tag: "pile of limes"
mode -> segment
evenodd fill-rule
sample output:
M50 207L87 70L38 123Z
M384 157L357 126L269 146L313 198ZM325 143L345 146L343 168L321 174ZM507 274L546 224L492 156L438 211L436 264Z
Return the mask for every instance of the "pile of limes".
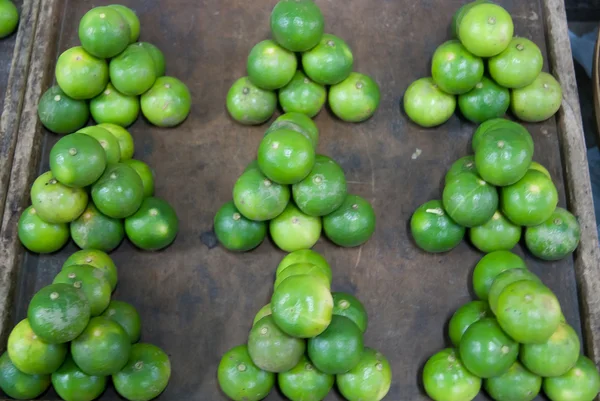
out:
M127 127L137 119L140 109L147 120L158 127L173 127L182 122L189 115L191 104L191 95L186 85L174 77L165 76L165 58L161 51L149 42L137 42L140 34L140 22L134 11L122 5L110 5L91 9L81 19L78 32L81 45L69 49L62 53L57 61L55 74L58 85L50 88L41 97L38 108L39 118L47 129L58 134L66 134L75 132L87 123L91 114L96 123L109 123Z
M6 37L15 31L19 21L19 14L17 9L15 5L9 0L0 0L0 39Z
M284 257L277 268L273 295L270 303L260 309L254 319L247 343L233 348L224 354L218 368L218 382L224 393L234 401L257 401L266 397L277 382L282 393L291 401L320 400L325 398L336 382L340 392L348 401L379 401L388 393L391 383L391 369L387 360L380 352L364 346L363 335L368 325L367 313L361 302L350 294L339 292L330 293L332 274L330 266L323 256L311 250L294 251Z
M379 105L380 95L378 84L368 76L353 71L353 55L348 45L340 38L331 34L324 33L324 17L318 6L311 0L280 0L273 9L270 20L272 34L274 40L265 40L254 46L249 55L247 63L248 76L238 79L232 86L227 96L227 108L232 118L243 124L251 125L262 124L274 114L278 100L284 112L295 112L305 114L312 118L318 114L325 104L328 94L330 108L337 117L347 122L361 122L372 116Z
M447 348L432 356L425 365L423 372L423 382L427 394L436 401L470 401L478 394L483 384L485 390L495 401L532 401L542 389L551 401L593 401L600 391L600 375L594 363L580 353L580 343L577 333L566 321L556 296L527 267L520 257L508 251L497 251L485 255L476 266L473 275L473 288L479 299L465 304L456 311L449 322L448 329L453 348Z
M105 389L110 376L117 392L127 400L137 401L154 399L166 388L171 374L171 365L167 354L157 346L139 342L141 334L141 321L137 310L131 305L123 301L111 300L111 294L117 284L117 270L115 264L105 252L94 250L80 250L67 259L51 285L42 288L33 297L28 308L27 317L16 325L9 336L7 350L0 358L0 387L8 396L18 399L33 399L42 394L51 384L58 395L65 401L91 401L100 396Z
M452 30L457 39L447 41L437 48L432 59L431 77L421 78L411 84L404 94L404 110L412 121L424 127L438 126L448 120L455 111L457 102L462 115L469 120L476 123L503 116L510 107L515 117L528 122L538 122L548 119L558 111L562 98L561 86L552 75L542 71L543 57L537 45L526 38L513 36L514 26L510 14L502 7L488 0L476 0L461 7L453 17ZM488 75L484 75L486 62Z

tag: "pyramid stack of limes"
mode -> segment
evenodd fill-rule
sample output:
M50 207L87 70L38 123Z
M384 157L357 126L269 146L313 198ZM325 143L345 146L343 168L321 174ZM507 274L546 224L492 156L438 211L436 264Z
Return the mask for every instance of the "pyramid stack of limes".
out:
M134 11L124 6L118 4L93 8L82 17L78 32L81 45L69 49L62 53L57 61L55 74L58 85L52 87L41 97L38 108L38 114L44 126L56 134L68 134L77 131L87 123L91 114L96 123L110 123L125 127L134 123L141 111L149 122L160 127L173 127L184 121L190 112L191 96L187 86L176 78L165 76L165 59L163 53L150 42L137 42L140 35L140 22Z
M141 335L141 319L135 307L123 301L111 300L111 294L117 284L117 267L105 252L94 250L82 250L70 255L51 284L39 290L30 301L26 318L17 324L9 335L7 350L0 358L0 389L10 397L23 400L37 398L52 385L59 397L66 401L92 401L103 393L111 376L116 390L124 398L131 401L150 400L158 396L167 386L172 371L168 355L156 345L139 342Z
M19 14L17 8L14 3L9 0L0 0L0 39L8 36L14 32L18 24L19 20Z
M311 250L294 251L284 257L277 267L273 295L270 303L260 309L255 318L246 344L234 347L224 354L218 368L218 381L221 388L228 397L236 401L257 401L266 397L277 382L282 393L291 401L324 400L336 381L340 393L349 401L378 401L384 398L390 389L392 372L388 361L380 352L364 346L363 335L368 325L367 313L361 302L351 294L331 291L332 272L329 264L323 256Z
M562 98L561 86L552 75L542 71L543 57L537 45L528 39L513 35L514 27L512 18L505 9L489 0L476 0L462 6L453 17L452 32L457 38L444 43L436 49L432 60L431 77L421 78L412 83L405 92L403 102L405 112L412 121L423 127L433 127L446 122L455 111L457 103L461 113L466 119L476 123L503 116L509 108L518 119L528 122L538 122L548 119L558 111Z

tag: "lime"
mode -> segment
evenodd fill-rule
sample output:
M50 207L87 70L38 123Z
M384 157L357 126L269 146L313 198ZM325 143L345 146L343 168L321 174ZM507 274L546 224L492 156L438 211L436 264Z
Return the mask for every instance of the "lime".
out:
M135 307L128 303L122 301L112 300L109 305L102 315L120 324L128 335L132 344L133 344L139 341L141 334L141 321L140 316Z
M352 72L346 79L330 87L329 94L329 105L334 114L343 121L350 122L361 122L366 120L372 116L378 108L380 101L380 90L378 84L369 76L356 72Z
M581 235L581 230L577 218L563 208L557 207L550 217L546 221L539 225L527 228L525 234L525 239L527 247L536 257L546 260L559 260L571 254L578 246Z
M417 79L408 87L404 95L403 102L404 110L411 121L423 127L432 127L440 125L446 122L454 113L456 106L456 97L443 92L435 83L431 77Z
M293 112L302 113L312 118L319 113L326 101L327 92L324 86L316 83L311 80L301 71L296 71L292 79L284 87L279 90L279 102L285 113Z
M348 195L340 207L333 212L323 217L323 229L327 238L337 245L344 247L353 247L361 245L370 239L374 232L376 219L375 213L370 203L363 198L357 195Z
M64 268L57 274L53 281L53 284L63 283L68 284L77 289L82 291L89 304L90 312L90 316L98 316L109 306L112 289L103 271L88 265L72 265Z
M530 84L521 88L512 90L511 99L511 109L515 116L521 120L528 122L540 122L546 120L554 115L560 107L562 99L562 90L560 85L556 79L551 75L545 72L541 72L534 81Z
M487 300L490 289L496 277L501 273L507 270L520 268L527 269L524 261L517 255L508 251L502 250L489 253L482 257L475 267L473 274L473 285L474 291L477 297L482 300Z
M97 58L85 51L83 47L77 46L64 51L57 60L55 72L57 83L66 95L74 99L90 99L100 94L106 88L109 78L109 70L106 61L100 58Z
M29 304L27 314L29 323L33 331L42 341L52 344L57 344L69 342L81 334L89 322L90 316L90 306L83 292L69 285L60 283L62 284L54 284L44 287L35 294Z
M282 282L272 296L271 303L272 315L278 327L286 333L292 336L302 338L310 338L322 334L332 321L333 300L329 289L316 277L309 275L296 275L288 278Z
M542 343L547 342L559 325L562 313L558 300L551 290L538 281L528 280L522 280L507 285L498 297L496 314L499 323L505 332L517 341L523 344Z
M295 52L302 52L310 50L318 44L324 32L324 18L318 6L311 0L280 0L272 11L270 19L271 30L274 38L280 45L289 50Z
M191 109L191 95L186 85L176 78L164 76L158 78L152 87L145 93L141 97L141 104L142 112L147 119L154 125L161 127L173 127L178 125L186 119Z
M484 387L487 393L496 401L531 401L536 398L540 391L542 383L542 379L538 376L530 372L517 362L515 362L508 371L502 375L492 378L486 379L484 383Z
M215 234L220 243L227 249L233 251L247 251L255 248L262 243L266 235L267 227L265 222L252 221L244 217L235 207L234 203L231 201L224 204L219 210L215 216L214 221L214 228Z
M528 168L533 169L539 171L546 175L548 178L552 179L550 174L548 170L542 165L534 161L532 161L530 167Z
M410 225L411 233L418 247L430 253L445 252L451 250L461 242L465 233L465 228L457 224L447 215L442 206L442 202L438 200L432 200L423 204L416 209L411 218Z
M432 63L432 78L441 90L449 94L457 95L465 93L473 89L478 82L482 79L484 71L484 65L482 59L472 54L457 40L451 40L444 43L437 48L433 56Z
M61 367L57 371L52 374L52 384L54 389L61 399L68 401L90 401L96 399L103 393L106 388L107 382L107 377L103 376L90 376L83 372L74 362L71 355L68 355Z
M117 284L118 277L117 276L117 270L116 266L110 257L105 252L94 249L88 250L81 250L74 253L64 262L62 268L73 265L79 265L83 264L90 265L103 271L106 278L110 285L112 290L114 290Z
M125 219L125 229L127 236L132 243L138 247L145 250L159 250L168 246L174 241L179 229L179 224L177 214L170 204L164 200L154 197L147 197L143 201L138 211Z
M542 70L543 64L543 56L538 46L528 39L521 37L514 37L511 41L509 45L504 51L488 60L488 67L491 77L500 85L507 88L520 88L531 84L538 76Z
M97 140L105 151L107 164L117 163L120 159L120 146L118 140L107 130L103 128L96 126L89 126L81 129L76 132L87 135Z
M521 227L514 224L503 215L500 211L496 211L490 220L482 225L470 229L469 236L472 243L481 251L487 253L502 250L510 250L517 245L521 237Z
M518 132L522 135L529 144L529 147L533 153L534 145L533 140L530 134L524 126L513 121L502 118L493 118L485 121L480 125L474 134L472 140L472 148L474 152L479 148L479 144L485 142L488 133L499 130Z
M27 319L24 319L15 326L8 337L7 352L10 359L16 368L21 372L30 375L47 375L52 373L58 369L63 362L67 353L67 344L50 344L43 341L34 333Z
M449 336L453 345L458 348L461 339L466 330L473 324L484 318L493 316L486 301L472 301L465 304L458 309L456 311L450 319L448 327Z
M94 203L100 212L110 217L118 219L124 218L133 215L140 207L144 198L144 192L142 180L135 170L128 166L122 163L117 163L108 166L106 170L100 178L92 186L91 193Z
M130 41L131 33L130 27L126 19L117 10L107 7L95 7L90 10L84 15L80 21L78 32L81 43L84 49L89 53L99 58L111 58L119 54L126 48Z
M590 401L594 400L600 391L600 375L594 363L582 354L573 368L563 375L556 377L546 378L543 383L543 388L544 392L551 401Z
M247 63L247 68L248 76L252 83L261 89L272 90L281 88L290 82L296 71L297 65L297 59L295 54L281 47L272 40L264 40L255 45L250 52Z
M362 353L359 363L351 370L343 374L337 375L336 379L338 388L344 397L349 401L359 401L366 400L379 401L385 397L389 391L391 385L392 375L390 364L382 354L373 349L365 347Z
M218 382L221 389L228 397L235 401L260 401L268 395L274 386L275 382L275 374L261 370L253 363L248 352L246 345L240 345L231 349L224 354L218 366Z
M481 379L467 370L460 359L457 351L451 348L447 348L435 354L429 358L424 367L423 374L423 381L425 390L429 397L436 401L469 401L475 398L481 389Z
M330 289L331 282L327 274L323 270L320 266L317 266L310 263L297 263L289 266L278 274L275 281L274 286L274 291L286 278L297 275L309 275L313 276L317 278L326 286Z
M497 313L498 298L504 289L509 285L517 281L528 280L536 281L541 283L541 280L536 275L525 268L511 268L500 273L494 278L488 293L488 300L490 308L494 314Z
M356 324L348 318L343 316L334 314L328 328L320 334L308 340L307 348L309 357L312 362L319 371L329 374L340 374L348 372L352 369L359 363L364 349L362 332Z
M509 107L510 101L510 94L508 89L502 87L486 77L483 77L474 87L471 91L458 96L458 105L461 112L465 118L475 123L480 123L495 118L501 117L505 114Z
M6 1L2 0L0 3L0 39L5 37L9 35L14 32L18 24L19 20L19 13L15 5L10 1Z
M165 75L166 66L164 54L162 52L159 48L152 44L147 42L139 42L135 44L147 50L150 54L154 62L156 76L157 78Z
M248 351L251 358L256 366L265 371L278 373L287 371L291 369L297 364L304 353L307 345L303 339L292 337L282 331L274 322L272 314L264 317L254 325L249 334L248 343Z
M298 250L290 253L283 258L279 264L276 271L276 277L283 273L283 271L293 264L302 263L308 263L316 266L320 268L328 278L330 284L332 280L332 274L330 265L324 257L315 251L308 249L301 250Z
M319 401L325 398L332 388L335 380L334 376L319 371L310 361L306 356L302 355L300 360L297 365L290 370L279 374L277 378L280 390L290 401Z
M244 173L251 170L260 170L258 164L258 162L255 158L253 161L249 163L243 171L243 173Z
M134 123L139 114L140 106L138 97L125 95L121 93L114 88L109 82L104 91L90 101L90 109L92 116L96 123L109 123L121 126L126 127Z
M51 253L57 251L63 247L69 239L69 230L67 225L63 223L47 223L40 218L35 208L31 206L24 210L19 219L18 224L18 235L21 242L29 251L36 253Z
M346 317L355 323L360 330L365 333L368 325L368 315L363 305L357 298L350 294L342 292L334 292L332 295L334 303L333 314Z
M80 217L71 223L70 228L71 237L77 246L85 250L97 250L105 252L109 252L113 250L121 243L124 238L125 234L123 223L121 220L109 217L103 214L90 202L85 210ZM115 276L115 284L116 282L116 274Z
M265 134L284 128L300 132L310 139L315 149L317 148L319 137L319 132L317 127L313 120L304 113L291 112L280 115L271 125Z
M310 249L318 240L321 234L322 224L321 218L307 215L300 211L297 206L290 202L281 214L273 219L269 223L269 229L272 239L279 248L287 252L291 252L304 249Z
M488 0L476 0L464 4L457 10L453 16L451 24L451 35L454 37L458 37L458 28L462 19L468 10L469 10L474 6L481 3L492 3Z
M484 224L491 219L498 207L498 194L496 188L492 186L475 174L460 174L445 185L442 198L443 208L452 220L461 225L467 227L472 227Z
M315 164L315 152L311 142L303 135L295 131L285 129L281 129L271 133L263 138L259 146L257 159L261 171L271 180L280 184L294 184L301 181L309 175Z
M98 141L88 135L78 133L74 133L61 138L52 148L50 152L49 161L50 166L53 176L62 184L72 187L80 188L85 187L93 183L101 176L105 169L107 164L106 153Z
M109 66L111 82L118 91L125 95L134 96L143 94L151 88L157 79L154 60L148 51L143 47L135 44L131 44L120 54L111 60Z
M353 63L353 55L348 45L340 38L331 34L324 34L317 45L310 50L302 53L302 66L306 75L315 82L322 85L334 85L342 81L348 77L352 71Z
M244 217L256 221L264 221L273 219L283 212L290 199L290 188L286 185L277 184L269 179L258 169L253 169L243 173L236 182L233 189L233 200L236 207Z
M141 343L132 345L130 357L123 369L112 377L115 388L120 395L129 400L148 401L155 398L167 387L171 374L171 364L168 355L160 348L154 345L145 343Z
M445 177L445 182L446 184L456 177L458 175L464 173L477 173L475 165L474 156L470 155L461 158L454 162L450 167Z
M520 356L521 361L527 369L536 374L545 377L551 377L560 376L568 372L577 362L580 350L580 342L576 332L572 327L565 323L560 323L557 330L551 336L546 343L540 344L525 344L521 347Z
M136 171L140 177L142 181L143 187L143 193L144 197L151 197L154 193L154 172L147 164L142 161L134 159L130 159L123 161L123 165L124 164L130 167Z
M129 43L133 43L137 41L140 35L140 23L139 19L136 14L133 10L125 6L117 4L108 5L108 7L113 9L120 13L127 23L130 29L130 36Z
M459 349L461 359L468 370L479 377L484 378L499 376L507 372L512 365L516 362L520 345L507 335L501 328L496 319L490 317L486 317L470 325L461 338Z
M98 127L101 127L108 131L116 138L119 143L120 153L120 161L130 160L133 156L135 147L133 139L130 133L124 128L118 125L109 123L98 124Z
M73 221L82 214L86 207L88 200L88 194L84 189L67 187L59 182L53 175L51 171L48 171L38 177L34 182L31 188L31 197L32 205L41 219L48 223L67 223Z
M483 3L475 5L467 10L458 24L458 36L463 45L473 54L480 57L492 57L504 51L508 46L513 36L514 27L512 19L510 15L505 9L498 5L490 3Z
M227 95L227 99L226 103L227 109L232 118L238 122L245 125L256 125L261 124L268 120L273 114L277 105L277 95L272 91L260 89L252 83L248 77L243 77L234 82Z
M501 202L503 214L511 220L515 224L523 226L532 226L541 224L551 217L558 203L558 195L557 190L552 181L541 172L534 170L528 170L523 178L509 186L501 188Z
M22 400L28 400L36 398L46 391L50 384L50 375L32 375L26 374L18 370L11 361L6 351L0 357L0 389L7 395L12 398ZM2 5L2 1L0 1L0 8Z
M258 311L253 320L253 327L263 318L272 314L270 303L264 306Z
M69 97L62 91L57 84L47 90L40 99L38 106L38 115L43 125L49 130L57 134L69 134L74 132L83 127L89 119L90 113L87 103L83 100L76 100Z
M117 323L105 317L94 317L90 321L87 327L81 335L71 343L71 353L74 361L79 368L85 373L89 375L100 376L105 376L115 374L127 366L130 353L132 347L127 334L123 328Z

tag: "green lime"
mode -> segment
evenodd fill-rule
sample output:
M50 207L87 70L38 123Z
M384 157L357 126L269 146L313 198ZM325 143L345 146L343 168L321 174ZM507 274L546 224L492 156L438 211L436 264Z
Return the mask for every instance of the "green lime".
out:
M137 343L141 336L141 321L139 313L131 304L121 301L111 300L110 304L102 314L102 316L106 317L120 324L128 335L132 344Z
M527 228L525 232L525 239L527 247L536 257L546 260L559 260L569 255L577 248L581 235L581 230L577 218L563 208L557 207L550 217L544 222L539 225Z
M326 330L320 334L308 340L307 348L309 357L312 362L319 371L330 374L340 374L348 372L358 364L361 358L364 348L362 331L359 328L353 321L346 317L334 314L330 323Z
M139 19L136 14L133 10L125 6L117 4L108 5L108 7L113 9L120 13L121 15L126 21L130 29L130 36L129 43L133 43L137 41L140 35L140 23Z
M515 116L521 120L528 122L540 122L548 119L554 115L560 107L562 100L562 90L560 85L556 79L551 75L545 72L541 72L531 84L518 89L513 89L511 95L511 109Z
M144 47L134 44L130 44L124 51L110 61L109 69L111 82L116 89L124 95L135 96L143 94L151 88L157 79L154 60L150 54Z
M459 357L457 350L451 348L447 348L435 354L429 358L425 365L423 372L423 381L425 390L429 397L436 401L469 401L475 398L478 394L481 388L481 379L466 369Z
M503 330L514 339L523 344L546 343L559 326L561 317L561 310L558 300L551 290L538 281L528 280L522 280L507 285L498 297L496 315Z
M129 400L148 401L157 397L167 387L171 374L171 363L167 354L160 348L154 345L145 343L139 343L132 346L130 355L126 365L122 370L112 376L113 382L118 393L123 397Z
M560 376L568 372L577 362L580 350L580 342L577 334L573 328L565 323L560 323L557 330L551 336L546 343L540 344L525 344L521 347L520 354L520 359L524 366L532 372L543 377L551 377Z
M492 57L504 51L508 46L513 36L514 27L512 19L510 15L505 9L498 5L490 3L484 3L475 5L466 11L463 17L458 23L458 36L463 45L473 54L480 57Z
M95 7L90 10L84 15L80 21L78 32L80 41L84 49L89 53L96 57L105 59L114 57L125 50L130 41L131 35L130 27L127 20L122 16L120 12L112 8L106 7Z
M361 122L366 120L372 116L378 108L381 96L379 86L371 77L357 72L352 72L348 77L339 83L330 87L329 92L329 105L334 114L343 121L350 122Z
M120 161L125 161L131 159L133 156L135 147L133 139L130 133L126 129L121 126L115 124L109 123L102 123L97 126L103 128L108 131L116 138L119 143L120 153Z
M147 164L142 161L135 159L130 159L123 161L123 165L124 164L130 167L135 170L140 177L142 181L143 187L143 193L144 197L149 197L154 195L154 172Z
M107 384L107 377L103 376L90 376L83 372L74 362L71 355L68 355L61 367L57 371L52 374L52 384L54 389L61 399L68 401L91 401L99 397L105 391Z
M307 345L303 339L291 337L280 329L274 322L272 314L264 317L253 326L249 334L248 343L248 351L251 358L256 366L265 371L278 373L287 371L291 369L297 364L304 353Z
M297 263L289 266L278 274L275 281L274 286L274 291L286 278L297 275L309 275L313 276L317 278L326 286L330 289L331 282L327 274L323 270L320 266L314 265L310 263Z
M547 176L540 172L535 170L528 170L522 179L511 185L501 188L501 202L503 214L511 220L515 224L523 226L533 226L541 224L551 217L558 203L558 195L557 190L552 181Z
M102 176L92 185L91 194L95 205L101 213L113 218L120 219L133 215L140 207L144 198L144 190L142 181L140 177L134 169L122 163L117 163L108 166Z
M510 101L510 94L508 89L502 87L486 77L483 77L474 87L471 91L458 96L458 105L461 112L465 118L475 123L481 123L490 119L497 118L504 116L509 107Z
M404 110L410 120L422 127L432 127L440 125L446 122L454 113L456 106L456 97L443 92L436 84L431 77L425 77L417 80L410 84L405 93L403 99L403 104Z
M340 38L331 34L324 34L316 46L302 54L302 66L307 76L318 84L325 85L334 85L342 81L348 77L352 71L353 65L353 55L348 45Z
M502 375L484 380L484 387L487 393L496 401L531 401L536 398L540 391L542 384L542 378L525 369L519 362L515 362L508 371Z
M590 401L594 400L600 391L600 375L596 366L592 361L585 356L581 355L573 368L563 375L556 377L546 378L543 383L543 388L544 392L551 401Z
M219 210L215 216L214 221L214 228L215 234L220 243L228 250L244 252L255 248L260 245L266 236L267 226L265 222L252 221L244 217L236 208L233 202L231 201L224 204Z
M161 77L165 75L166 66L164 54L162 52L159 48L152 44L147 42L139 42L135 44L147 50L150 54L154 62L155 68L156 78Z
M15 5L10 1L1 0L0 3L0 39L6 37L15 31L19 21L19 13Z
M432 59L432 78L441 90L449 94L458 95L468 92L475 87L475 85L481 81L484 71L484 65L482 59L472 54L457 40L451 40L444 43L437 48Z
M320 236L322 228L322 223L321 218L307 215L303 213L291 201L281 214L273 219L269 223L269 231L274 242L281 249L287 252L291 252L304 249L310 249L318 240Z
M48 223L67 223L73 221L82 214L85 209L88 202L88 194L84 189L67 187L59 182L53 175L51 171L47 171L38 177L34 182L31 188L31 197L32 205L41 219Z
M477 173L475 165L474 156L470 155L461 158L454 162L450 167L445 177L445 182L446 184L456 177L458 175L464 173Z
M78 133L87 135L97 140L100 144L106 153L106 158L107 164L117 163L120 159L120 146L118 140L107 130L103 128L96 126L89 126L81 129L76 133Z
M290 81L284 87L279 90L279 102L285 113L293 112L302 113L312 118L318 114L325 103L327 95L327 91L323 85L315 83L302 72L298 70Z
M472 227L482 225L492 218L498 207L498 194L496 188L485 181L475 174L460 174L445 185L442 198L443 208L452 220L465 227Z
M218 382L221 389L229 398L235 401L260 401L268 395L274 386L275 382L275 374L270 372L263 371L254 364L251 359L246 345L240 345L231 349L224 354L218 366Z
M550 174L548 170L542 165L541 164L534 161L532 161L530 167L528 168L536 170L541 172L549 178L552 179Z
M21 372L30 375L47 375L52 373L60 367L66 357L68 349L66 344L50 344L43 341L34 333L27 319L24 319L15 326L8 337L7 352L10 359L16 368Z
M357 298L350 294L342 292L334 292L332 295L334 303L333 314L336 315L343 316L353 321L362 332L366 332L368 324L368 315L362 303Z
M176 78L164 76L158 78L152 87L145 93L141 97L141 106L143 115L154 125L160 127L173 127L178 125L184 121L190 113L191 107L191 95L186 85Z
M102 175L107 165L106 154L103 148L97 140L88 135L78 133L74 133L61 138L51 149L49 159L50 168L54 177L62 184L72 187L81 188L92 184Z
M443 208L441 200L432 200L423 204L416 209L411 218L410 225L411 234L418 247L430 253L446 252L457 246L463 239L465 232L465 228L454 222L446 213Z
M258 311L253 320L253 327L263 318L272 314L270 303L264 306Z
M18 236L22 244L30 251L36 253L50 253L58 251L66 244L69 239L69 229L67 225L63 223L47 223L40 218L34 206L30 206L22 212L18 222Z
M81 216L70 224L70 230L71 236L76 245L84 250L99 250L105 252L109 252L115 249L122 241L125 235L124 226L122 220L109 217L101 213L91 201Z
M117 323L105 317L94 317L90 321L87 327L81 335L71 343L71 353L74 361L79 368L88 375L101 376L116 374L128 365L128 360L132 347L128 336L124 329Z
M459 351L461 359L468 370L479 377L484 378L499 376L507 372L509 369L517 360L519 345L502 330L496 319L490 317L486 317L470 325L464 333L460 341Z
M136 246L144 250L159 250L167 247L174 241L179 229L179 223L177 215L174 209L169 203L162 199L154 197L147 197L143 201L137 212L125 219L125 229L128 239Z
M109 82L104 91L90 101L90 109L92 116L96 123L109 123L118 125L123 127L127 127L135 122L139 114L140 106L138 97L125 95L121 93L114 88Z
M346 400L351 401L360 401L364 400L379 401L385 397L389 391L392 379L392 373L390 365L387 359L379 352L373 349L365 347L363 351L359 362L354 368L347 372L336 376L336 380L338 388Z
M277 378L279 387L284 396L292 401L319 401L325 398L332 388L335 381L334 375L327 374L319 371L306 356L302 355L300 360L297 365L290 370L279 374Z
M83 264L92 266L103 271L105 276L111 287L111 290L114 290L117 284L118 278L117 271L117 267L109 256L109 255L102 251L94 249L90 249L88 250L81 250L74 253L66 259L62 267L63 268L73 265L81 265Z
M294 53L281 47L272 40L264 40L255 45L250 52L247 63L247 68L248 76L252 83L260 88L268 90L274 90L284 87L292 78L296 72L297 64L297 59Z
M311 0L280 0L272 11L270 19L271 30L274 38L280 45L289 50L295 52L302 52L310 50L318 44L324 32L324 18L322 13L318 6Z
M510 269L528 268L522 258L511 252L505 250L501 250L488 253L480 259L475 268L473 274L473 285L474 291L477 297L482 300L487 300L490 289L496 277L501 273Z
M488 300L490 308L494 314L497 312L498 299L503 290L509 285L515 282L525 280L532 280L541 283L541 280L533 273L524 267L522 268L511 268L500 273L493 279L491 287L489 289L488 296Z
M304 113L292 112L280 115L271 125L265 134L284 128L300 132L309 138L316 150L319 140L319 131L313 120Z
M520 88L531 84L538 76L542 70L543 64L543 56L538 46L530 40L522 37L514 37L511 41L509 45L504 51L488 60L488 67L491 77L500 85L507 88Z
M37 336L46 343L55 344L65 343L71 341L81 334L89 322L90 316L90 306L83 292L67 284L52 284L41 289L35 294L29 304L27 315L30 326Z
M493 316L487 302L483 301L472 301L465 304L458 309L456 311L450 319L448 327L449 336L453 345L457 348L459 346L461 339L466 330L473 324L484 318Z
M276 271L276 277L283 273L283 271L293 264L302 263L308 263L320 267L328 278L330 284L332 280L332 273L330 265L324 257L315 251L308 249L304 249L300 250L294 251L284 257L279 264Z
M289 201L290 197L290 188L286 185L277 184L269 179L258 169L252 169L243 173L236 182L233 189L233 200L236 207L244 217L254 221L264 221L273 219L283 212Z
M87 103L83 100L76 100L69 97L62 91L57 84L47 90L40 99L38 106L38 115L43 125L49 130L57 134L69 134L74 132L83 127L89 119L90 111Z
M281 129L271 133L263 138L259 146L257 158L260 169L270 180L280 184L294 184L301 181L309 175L315 164L315 151L310 140L298 132L286 129Z
M329 289L319 278L309 275L296 275L288 278L282 282L272 296L271 303L272 315L278 327L286 333L294 337L305 338L311 338L323 333L332 321L333 299Z
M517 245L521 237L521 227L514 224L503 215L500 211L496 211L490 220L482 225L470 229L469 236L472 243L481 251L487 253L502 250L510 250Z
M487 134L498 130L511 131L520 133L529 144L529 147L533 153L534 145L533 140L530 134L525 127L520 124L504 118L492 118L492 119L484 121L477 129L474 134L472 140L472 148L474 153L480 145L478 144L485 142Z
M67 96L77 100L86 99L90 99L100 94L106 88L109 78L109 70L106 61L100 58L97 58L87 52L81 46L77 46L64 51L57 60L55 72L57 83Z
M260 125L272 117L277 105L277 95L272 91L261 89L253 84L248 77L242 77L233 84L228 92L226 104L228 112L235 121L245 125Z
M451 36L458 38L458 28L462 19L468 10L469 11L472 7L478 4L483 3L492 3L488 0L476 0L464 4L457 10L453 16L451 24Z
M32 375L26 374L18 370L11 361L6 351L0 357L0 389L9 397L20 400L28 400L35 399L47 390L50 385L50 376L46 374L42 375ZM0 8L2 5L2 1L0 1Z
M82 291L86 298L89 304L90 312L91 316L99 316L108 307L112 291L109 283L103 271L92 266L88 265L72 265L64 268L57 274L53 281L53 284L63 283L68 284L77 289Z
M348 195L340 207L333 212L323 217L323 229L327 238L337 245L344 247L355 247L361 245L370 239L375 230L376 216L371 204L363 198L357 195Z

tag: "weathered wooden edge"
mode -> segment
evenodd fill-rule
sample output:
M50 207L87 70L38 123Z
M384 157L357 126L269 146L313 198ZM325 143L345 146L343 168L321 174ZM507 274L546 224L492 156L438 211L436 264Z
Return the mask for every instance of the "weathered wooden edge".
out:
M600 253L588 163L575 74L568 32L564 0L544 0L543 5L551 67L552 72L562 86L563 92L562 106L558 113L559 139L566 184L567 198L570 210L577 216L581 226L581 242L575 254L575 269L578 287L585 347L587 355L594 360L596 364L600 365Z
M597 146L600 147L600 70L599 72L600 64L600 29L599 31L596 40L594 48L593 63L592 74L592 78L594 106L594 111L596 123L597 135Z

